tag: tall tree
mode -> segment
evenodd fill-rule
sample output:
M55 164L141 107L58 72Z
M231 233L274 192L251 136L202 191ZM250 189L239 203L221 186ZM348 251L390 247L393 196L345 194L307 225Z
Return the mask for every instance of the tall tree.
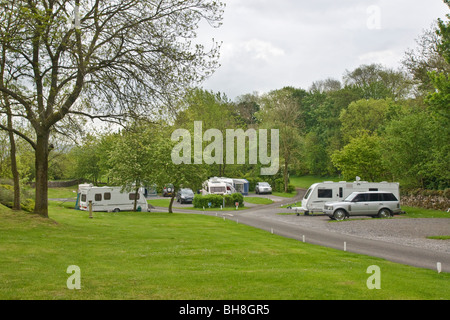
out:
M333 162L338 169L340 169L345 179L351 179L359 176L363 179L373 181L386 176L387 169L384 165L381 154L381 139L375 134L370 134L367 132L361 132L359 136L353 137L347 145L340 150L333 153L332 158Z
M175 123L176 127L186 129L193 133L194 131L194 122L198 121L202 123L202 130L201 135L209 129L217 129L222 133L222 137L226 137L226 129L234 129L240 125L237 119L239 118L234 106L224 93L214 92L196 88L188 92L183 100L183 110L177 114ZM225 160L225 152L222 152L223 162L210 165L210 175L219 176L226 176L228 172L225 170L229 167ZM202 150L211 142L204 140Z
M0 108L6 115L6 126L1 124L0 125L0 129L7 130L10 144L10 166L13 179L14 191L13 210L21 210L20 199L20 182L16 156L16 143L13 131L13 112L10 97L5 93L0 92ZM11 75L8 75L7 69L8 67L6 63L7 49L6 43L2 42L0 45L0 87L4 87L6 88L10 87ZM18 31L17 25L14 25L13 18L6 13L8 12L0 12L0 21L3 21L0 25L0 37L7 35L15 35Z
M391 98L396 100L405 98L410 94L411 88L411 82L407 74L399 70L395 70L383 67L382 65L376 64L369 65L363 65L352 71L346 71L344 78L344 83L347 85L352 85L362 90L364 99L380 99Z
M108 164L111 169L109 173L110 181L115 185L122 186L124 191L135 193L134 202L134 212L137 208L138 193L140 188L148 186L155 182L150 180L154 172L154 168L152 156L153 152L152 148L155 144L150 130L146 130L143 126L135 125L122 131L122 135L116 137L109 151L108 158Z
M301 116L301 106L297 95L301 95L305 92L299 94L297 89L287 87L280 90L276 90L269 93L262 98L262 106L258 114L262 121L262 125L272 129L279 129L280 144L279 142L280 150L279 151L281 160L283 164L283 169L284 191L287 192L289 179L289 167L298 151L300 136L300 130L303 126Z
M0 11L7 14L0 16L2 25L8 19L15 23L20 32L1 34L0 45L6 47L6 62L9 74L14 81L14 86L6 87L0 83L0 92L7 95L16 107L14 117L26 120L34 130L33 135L27 135L16 126L11 131L28 141L35 150L36 172L36 200L35 213L48 218L48 196L47 192L49 140L53 128L64 118L76 115L102 120L123 121L131 117L155 115L155 109L164 104L170 107L174 94L188 86L199 82L209 75L217 66L218 44L213 44L211 50L205 50L204 46L191 43L199 22L206 19L212 26L220 26L223 10L222 2L208 0L157 0L153 1L135 0L61 0L14 0L0 2Z

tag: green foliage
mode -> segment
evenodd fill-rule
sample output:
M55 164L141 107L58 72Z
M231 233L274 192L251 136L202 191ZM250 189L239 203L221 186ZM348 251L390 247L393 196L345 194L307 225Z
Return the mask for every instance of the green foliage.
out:
M8 207L12 208L14 201L14 189L12 185L6 184L0 184L0 203ZM32 191L22 187L20 196L21 202L21 209L28 212L32 212L34 209L34 205L35 203L33 197Z
M212 194L204 195L196 194L194 197L193 204L194 208L208 208L211 202L211 208L219 208L225 204L225 207L235 207L235 203L238 202L240 207L244 207L244 198L242 194L238 193L232 193L234 194L229 194L222 196L223 195Z
M351 139L349 143L342 150L335 152L332 156L332 160L336 167L340 169L345 179L351 179L359 175L364 180L375 181L381 178L386 174L387 170L382 160L383 159L381 151L381 139L376 135L371 135L366 132L361 132L360 136Z
M423 111L409 114L398 120L391 121L387 127L383 139L382 149L383 155L383 160L387 167L395 176L408 181L410 186L415 187L437 189L449 187L450 175L450 165L448 161L450 154L450 149L448 142L450 137L448 127L442 126L444 124L433 116L430 112Z

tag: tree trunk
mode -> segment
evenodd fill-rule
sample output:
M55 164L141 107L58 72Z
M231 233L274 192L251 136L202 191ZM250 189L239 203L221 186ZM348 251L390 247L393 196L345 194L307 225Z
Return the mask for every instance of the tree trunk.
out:
M13 210L21 210L20 191L20 186L19 175L17 167L16 154L16 148L14 134L11 130L13 129L11 109L10 107L9 100L6 96L5 99L5 105L7 108L7 125L9 130L10 150L11 170L13 178L14 194L13 206Z
M175 196L175 188L174 188L169 206L169 210L168 211L169 213L173 213L173 212L172 208Z
M289 179L288 174L288 160L285 156L284 173L284 192L287 193L288 187L288 183Z
M34 212L39 215L43 217L48 218L48 167L49 145L49 132L45 132L41 133L38 133L37 136L35 154L36 186L35 187L35 208Z
M136 212L137 210L137 204L139 192L139 188L136 188L135 193L134 200L134 204L133 211ZM136 185L138 185L137 183Z
M10 151L11 167L12 177L13 175L14 195L13 210L21 210L20 191L20 186L19 175L17 167L16 156L16 147L15 142L14 135L10 130L9 135L9 137L11 146Z

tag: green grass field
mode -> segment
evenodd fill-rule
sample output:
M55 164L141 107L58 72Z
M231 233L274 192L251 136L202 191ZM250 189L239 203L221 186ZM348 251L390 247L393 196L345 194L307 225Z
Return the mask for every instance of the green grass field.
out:
M94 213L94 218L90 220L88 214L52 202L49 209L50 219L43 219L32 214L12 211L0 205L0 299L204 299L208 300L237 299L368 299L450 299L450 274L396 264L384 260L321 247L285 238L229 220L198 214L136 213ZM81 290L69 290L66 285L68 277L67 268L71 265L77 265L81 271ZM365 273L370 265L379 265L381 272L381 289L368 290L366 283L371 274Z

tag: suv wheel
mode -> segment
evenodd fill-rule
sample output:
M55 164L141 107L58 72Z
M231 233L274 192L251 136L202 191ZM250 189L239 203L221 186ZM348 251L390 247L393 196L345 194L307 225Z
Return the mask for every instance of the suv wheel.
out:
M344 210L340 209L339 209L334 212L333 217L335 220L340 221L344 220L346 217L346 212Z
M390 218L392 215L391 211L388 209L385 208L381 209L378 213L378 217L381 218Z

